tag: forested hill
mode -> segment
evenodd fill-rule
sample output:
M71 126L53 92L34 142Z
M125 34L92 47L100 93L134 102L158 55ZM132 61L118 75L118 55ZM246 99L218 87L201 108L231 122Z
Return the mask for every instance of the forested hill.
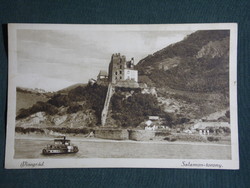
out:
M229 86L229 38L230 34L229 30L205 30L203 31L197 31L189 35L183 40L177 43L173 44L142 59L136 66L139 71L139 79L143 82L147 82L154 86L162 88L167 87L179 90L199 92L224 92L228 90Z

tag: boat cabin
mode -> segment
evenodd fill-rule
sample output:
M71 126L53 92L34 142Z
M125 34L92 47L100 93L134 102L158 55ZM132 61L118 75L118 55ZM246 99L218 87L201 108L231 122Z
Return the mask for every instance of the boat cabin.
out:
M70 144L70 140L69 140L64 137L63 139L55 139L54 142L55 145L64 145L69 146Z

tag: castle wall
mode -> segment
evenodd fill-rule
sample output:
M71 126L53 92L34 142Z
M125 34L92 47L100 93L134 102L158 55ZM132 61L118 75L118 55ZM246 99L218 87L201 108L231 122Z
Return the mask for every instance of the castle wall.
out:
M109 84L107 92L105 101L103 111L102 109L101 119L101 123L103 127L106 123L107 116L108 114L108 110L110 102L112 96L115 91L115 90L112 86L112 84Z
M145 141L153 139L155 136L155 131L139 130L130 130L129 133L129 138L130 140L141 141Z
M106 139L119 140L128 140L129 135L127 130L123 129L110 129L109 128L105 129L95 130L95 137L98 138Z

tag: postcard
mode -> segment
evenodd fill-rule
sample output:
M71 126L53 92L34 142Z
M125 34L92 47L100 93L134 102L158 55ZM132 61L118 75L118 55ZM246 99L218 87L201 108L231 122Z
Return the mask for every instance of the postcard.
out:
M81 25L59 24L8 24L8 53L9 59L7 128L5 168L10 169L53 168L174 168L217 169L239 169L238 133L237 112L237 23L217 23L213 24L164 24L142 25Z

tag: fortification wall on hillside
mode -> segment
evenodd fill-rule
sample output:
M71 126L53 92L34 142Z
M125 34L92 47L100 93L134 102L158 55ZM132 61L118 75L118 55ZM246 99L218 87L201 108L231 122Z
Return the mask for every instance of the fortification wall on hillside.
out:
M113 88L112 84L110 83L108 87L108 90L106 96L104 107L102 111L101 118L101 123L103 127L106 123L107 116L108 112L109 104L112 96L115 91Z

